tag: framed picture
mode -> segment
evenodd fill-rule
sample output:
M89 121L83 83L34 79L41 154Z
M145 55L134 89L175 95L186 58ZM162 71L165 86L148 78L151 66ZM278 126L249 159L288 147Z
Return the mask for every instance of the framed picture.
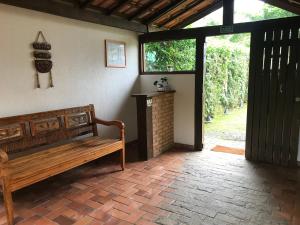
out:
M109 40L105 40L105 49L106 63L106 67L125 68L126 66L126 46L125 42Z

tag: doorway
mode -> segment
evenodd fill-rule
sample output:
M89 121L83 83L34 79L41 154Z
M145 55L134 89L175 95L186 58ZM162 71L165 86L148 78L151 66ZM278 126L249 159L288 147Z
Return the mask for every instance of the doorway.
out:
M241 155L245 155L246 135L247 114L248 92L249 71L250 49L250 33L245 33L241 34L225 35L206 37L206 58L205 65L204 88L204 139L205 149L214 151Z

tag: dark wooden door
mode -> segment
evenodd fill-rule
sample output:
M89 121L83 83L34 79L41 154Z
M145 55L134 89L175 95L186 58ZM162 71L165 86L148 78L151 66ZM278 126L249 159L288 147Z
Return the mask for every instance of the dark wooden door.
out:
M260 161L283 165L295 165L297 161L299 130L299 118L300 110L299 106L300 88L300 36L299 27L287 27L284 29L257 31L252 33L251 42L250 65L249 84L249 94L247 127L246 158L255 161Z

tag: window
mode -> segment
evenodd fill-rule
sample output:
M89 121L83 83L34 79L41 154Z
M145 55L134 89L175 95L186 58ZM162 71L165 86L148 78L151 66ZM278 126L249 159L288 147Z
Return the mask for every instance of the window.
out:
M186 27L187 28L205 27L210 26L222 25L223 23L223 7L219 9L198 20Z
M247 7L245 7L245 1L243 0L236 0L235 3L235 13L234 17L235 19L234 23L249 22L273 19L283 18L295 16L297 15L293 13L277 7L271 5L258 0L254 0L247 2Z
M252 22L257 21L282 18L297 16L297 15L293 13L288 11L271 5L259 0L235 0L234 5L234 23ZM208 26L223 25L223 7L217 10L202 18L186 27L187 28L203 27Z
M179 40L156 42L144 43L144 66L143 70L145 73L150 72L148 73L163 72L167 73L176 72L191 72L195 71L195 61L196 47L196 43L195 39L190 39L186 40Z

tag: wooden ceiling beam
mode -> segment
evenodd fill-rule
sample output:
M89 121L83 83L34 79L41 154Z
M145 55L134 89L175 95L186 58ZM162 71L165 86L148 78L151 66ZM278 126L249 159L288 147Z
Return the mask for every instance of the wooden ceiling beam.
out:
M108 16L94 10L87 10L81 9L72 5L63 4L55 1L49 0L30 1L26 0L0 0L0 3L28 9L46 13L55 15L69 18L93 23L124 29L142 33L147 33L147 26L120 18L116 17Z
M170 18L163 22L164 23L159 24L159 27L163 27L170 22L179 17L185 13L190 10L194 7L195 7L200 4L203 3L204 0L198 0L194 2L186 7L182 9L174 15L170 17Z
M159 3L157 2L159 1L153 0L155 1L151 1L147 4L146 4L142 7L136 12L131 16L127 19L130 21L131 21L137 18L141 15L148 11L148 10L152 8Z
M211 5L205 8L204 10L199 13L192 15L185 20L178 24L172 27L171 29L181 29L201 19L211 13L219 9L223 6L223 2L219 0L220 1L217 1Z
M296 14L300 15L300 5L296 6L298 5L287 2L289 1L277 0L261 0L264 1L266 3L267 3L273 6L281 8Z
M223 25L232 25L234 22L234 0L223 0Z
M178 0L172 3L160 10L145 21L143 22L148 25L149 25L171 11L172 10L176 8L181 5L181 4L185 2L185 0Z
M84 1L80 3L79 2L79 7L82 9L84 9L88 7L93 1L94 0L86 0Z
M193 28L179 30L172 30L153 32L143 34L139 36L140 43L144 43L162 41L176 40L187 39L194 39L198 37L205 36L212 36L228 34L245 33L249 33L257 30L272 29L283 29L287 26L291 27L296 26L294 27L299 27L300 21L300 16L296 16L298 17L293 17L276 19L266 20L253 22L239 23L233 24L233 28L232 31L225 32L222 30L223 26L222 25L218 26L213 26Z
M120 2L111 9L108 11L107 15L111 15L115 13L120 9L131 2L133 0L120 0Z

